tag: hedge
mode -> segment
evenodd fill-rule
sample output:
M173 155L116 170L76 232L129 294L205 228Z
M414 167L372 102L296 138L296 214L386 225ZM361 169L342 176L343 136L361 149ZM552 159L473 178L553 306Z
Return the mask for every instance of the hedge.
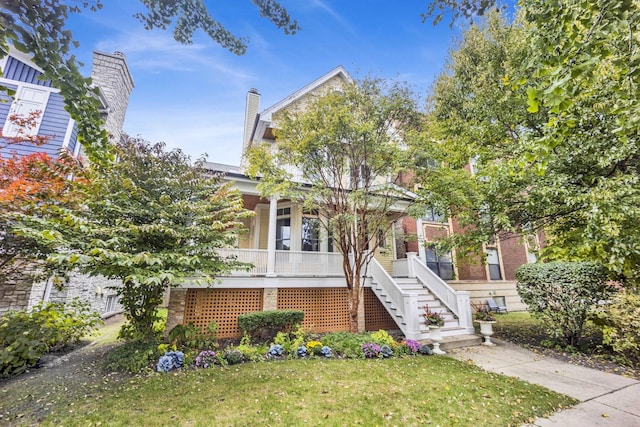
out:
M243 333L262 339L271 339L278 331L289 331L295 325L301 323L304 318L304 312L291 310L273 310L271 311L262 311L243 314L238 317L238 324Z

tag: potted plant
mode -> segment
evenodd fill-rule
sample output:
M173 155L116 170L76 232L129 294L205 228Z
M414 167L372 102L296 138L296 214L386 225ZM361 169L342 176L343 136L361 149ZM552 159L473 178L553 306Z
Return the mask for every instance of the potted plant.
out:
M423 317L425 321L425 325L427 325L429 329L429 334L430 338L433 342L433 354L445 354L445 352L440 349L440 342L442 339L441 331L440 330L444 323L444 319L439 312L433 311L427 306L425 306Z
M439 312L434 311L430 310L429 306L425 306L425 310L424 311L423 316L425 320L425 324L430 328L441 328L444 324L444 319Z
M471 303L475 310L475 318L476 322L480 325L480 332L484 339L482 345L491 346L496 346L490 339L491 335L493 335L492 325L497 322L495 318L489 309L481 305L476 303Z

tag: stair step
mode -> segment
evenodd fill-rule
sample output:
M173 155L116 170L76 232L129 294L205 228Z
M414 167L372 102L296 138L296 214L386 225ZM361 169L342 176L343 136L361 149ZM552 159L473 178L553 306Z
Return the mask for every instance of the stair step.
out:
M483 340L481 336L469 334L458 334L460 335L443 336L442 340L440 343L440 348L445 351L457 348L466 347L476 346L481 344ZM419 340L423 344L432 344L432 341L429 339Z

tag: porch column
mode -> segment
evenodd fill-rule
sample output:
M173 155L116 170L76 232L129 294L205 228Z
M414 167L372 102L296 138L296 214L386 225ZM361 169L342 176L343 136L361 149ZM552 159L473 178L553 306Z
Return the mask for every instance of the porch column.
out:
M416 229L418 241L418 255L422 262L426 264L426 253L424 233L422 219L416 219Z
M275 269L276 259L276 232L277 210L277 196L275 196L270 199L269 216L268 241L267 244L267 268L266 277L276 277Z

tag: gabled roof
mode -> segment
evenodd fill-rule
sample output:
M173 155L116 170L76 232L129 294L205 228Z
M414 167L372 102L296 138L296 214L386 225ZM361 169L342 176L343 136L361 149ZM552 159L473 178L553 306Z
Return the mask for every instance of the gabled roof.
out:
M352 82L353 80L344 67L340 65L329 72L300 89L273 105L264 110L256 116L253 126L253 130L249 139L249 144L261 141L267 129L272 127L273 114L287 107L298 100L322 86L332 79L338 77L342 79L346 82Z
M34 63L30 54L24 53L18 50L12 45L10 43L9 47L9 51L7 57L11 56L16 59L34 69L41 73L45 71Z
M280 101L264 110L260 115L260 119L266 121L272 121L272 114L284 108L313 91L338 75L347 82L351 82L353 80L341 64L329 72L317 79Z

